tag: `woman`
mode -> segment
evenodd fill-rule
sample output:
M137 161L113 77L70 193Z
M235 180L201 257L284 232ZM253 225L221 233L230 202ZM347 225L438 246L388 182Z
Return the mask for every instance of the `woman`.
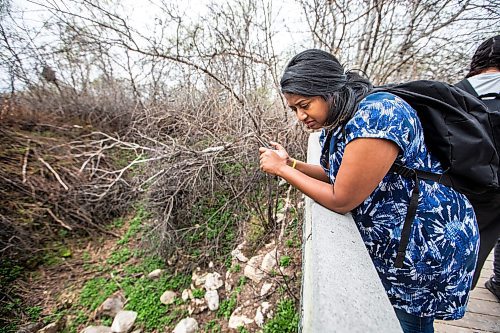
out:
M465 197L451 188L431 181L419 180L420 192L418 206L402 268L394 267L402 227L413 188L413 180L389 171L394 162L412 168L439 173L443 172L440 163L428 152L423 139L423 130L414 110L401 98L386 92L370 93L372 86L368 80L350 71L346 72L334 56L319 50L307 50L295 56L286 67L281 82L281 89L290 108L295 112L298 119L311 129L322 129L320 143L322 147L321 166L312 165L290 158L282 146L273 142L274 149L260 148L260 166L263 171L279 176L325 207L342 214L351 212L402 327L405 332L433 332L433 319L459 319L464 315L478 251L478 232L473 209Z

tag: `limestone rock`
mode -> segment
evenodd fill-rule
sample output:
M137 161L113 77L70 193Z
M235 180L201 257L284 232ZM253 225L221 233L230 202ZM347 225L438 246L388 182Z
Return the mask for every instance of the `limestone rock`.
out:
M80 333L111 333L112 331L110 327L104 326L88 326Z
M260 265L262 261L264 256L262 255L258 255L256 256L255 256L250 259L245 267L244 271L244 275L248 278L257 283L258 283L262 280L264 276L264 272L260 269Z
M256 312L256 314L254 320L258 327L262 328L264 324L264 316L262 312L260 307L259 307Z
M47 325L41 329L36 332L38 333L55 333L59 332L59 326L60 326L56 321L55 323L51 323Z
M242 315L235 315L238 309L234 311L229 320L228 325L229 328L236 329L241 326L244 326L253 323L254 321L246 316Z
M130 330L133 326L137 317L137 312L133 311L125 311L121 310L123 311L118 312L114 319L111 327L112 331L112 332L121 333L125 333L130 331Z
M188 312L190 315L193 314L198 314L206 310L207 309L207 305L204 299L193 299L191 303L188 307Z
M176 294L174 291L168 290L161 295L160 299L161 303L168 305L168 304L172 304L175 300Z
M183 301L186 301L191 298L190 295L190 290L188 289L184 289L182 292L182 293L181 297Z
M219 306L219 296L217 290L210 290L205 292L205 300L208 306L209 310L214 311L218 310Z
M109 297L97 308L95 316L97 317L105 315L112 317L115 317L117 313L123 309L125 303L125 299L121 292L118 292Z
M273 311L270 309L271 305L269 302L264 302L261 304L262 312L269 319L273 317Z
M150 279L156 279L158 278L163 274L164 270L162 269L155 269L146 276Z
M247 262L248 260L248 258L244 255L240 249L236 249L231 252L232 257L240 261L241 262Z
M197 331L198 329L198 325L197 321L193 318L188 317L181 320L176 326L173 331L173 333L193 333Z
M277 261L277 254L276 247L269 252L265 255L262 261L261 266L262 271L269 273L276 267Z
M63 331L66 321L66 318L64 317L55 322L48 324L36 332L39 333L57 333Z
M201 270L199 267L193 272L192 276L192 280L195 286L198 287L204 285L205 282L207 277L207 273L201 274Z
M262 287L260 291L260 296L262 297L266 295L270 291L273 286L273 284L271 283L264 283L262 286Z
M218 289L224 285L223 281L221 280L221 276L219 273L215 272L207 274L204 286L207 292L208 291L212 290L216 290Z

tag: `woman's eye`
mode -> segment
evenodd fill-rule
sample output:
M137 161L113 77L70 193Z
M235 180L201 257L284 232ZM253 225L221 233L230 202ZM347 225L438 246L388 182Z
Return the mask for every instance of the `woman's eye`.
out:
M309 104L305 104L307 105L301 105L300 107L303 109L307 110L309 106Z

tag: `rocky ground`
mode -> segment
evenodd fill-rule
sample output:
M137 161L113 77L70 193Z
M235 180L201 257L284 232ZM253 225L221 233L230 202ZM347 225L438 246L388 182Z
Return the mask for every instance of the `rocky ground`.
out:
M120 239L105 237L98 239L77 240L69 248L70 254L53 264L43 266L16 283L18 294L22 296L23 304L32 310L33 316L24 320L17 332L37 332L41 333L64 332L83 332L87 333L116 332L296 332L298 320L297 309L301 276L301 253L300 249L301 229L297 217L285 222L285 214L280 214L282 229L260 249L251 251L244 240L231 252L231 264L211 263L206 267L198 267L190 272L185 273L186 262L162 259L149 255L141 250L141 223L147 223L136 216L115 224Z

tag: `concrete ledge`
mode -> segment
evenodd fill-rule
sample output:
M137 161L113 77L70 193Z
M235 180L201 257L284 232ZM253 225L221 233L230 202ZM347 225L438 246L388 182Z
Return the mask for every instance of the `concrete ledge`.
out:
M305 221L303 229L303 271L300 332L305 333L332 332L401 332L401 328L356 226L350 214L342 215L332 212L306 197L305 208ZM318 140L318 133L312 133L309 139L308 156L308 163L319 164L319 158L320 152Z

